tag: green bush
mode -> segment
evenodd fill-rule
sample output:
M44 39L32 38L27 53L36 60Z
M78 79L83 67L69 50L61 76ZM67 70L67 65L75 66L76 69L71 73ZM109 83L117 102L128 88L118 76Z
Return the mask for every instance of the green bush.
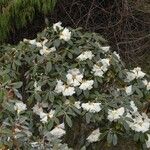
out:
M107 42L99 35L95 33L83 33L79 29L63 28L60 21L51 27L44 30L42 33L38 34L37 39L31 40L25 39L16 46L7 45L1 48L0 59L0 106L1 110L0 115L0 148L19 149L61 149L81 149L96 149L96 146L100 147L101 143L110 146L117 145L119 139L126 139L137 142L141 149L145 149L150 146L150 120L147 114L147 107L150 96L150 86L149 77L138 67L131 70L125 68L123 63L120 59L120 56L115 52L111 52Z
M54 9L56 2L56 0L1 0L0 3L0 32L0 42L3 42L7 37L10 32L14 32L15 29L19 29L23 27L28 23L31 22L36 15L36 14L40 13L45 15L49 13Z

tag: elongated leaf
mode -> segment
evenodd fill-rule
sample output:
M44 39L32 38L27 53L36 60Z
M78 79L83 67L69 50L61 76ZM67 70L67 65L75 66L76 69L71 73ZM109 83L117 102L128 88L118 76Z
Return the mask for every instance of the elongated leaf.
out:
M72 121L68 115L66 115L66 119L65 117L66 121L66 122L70 128L71 126L72 128Z

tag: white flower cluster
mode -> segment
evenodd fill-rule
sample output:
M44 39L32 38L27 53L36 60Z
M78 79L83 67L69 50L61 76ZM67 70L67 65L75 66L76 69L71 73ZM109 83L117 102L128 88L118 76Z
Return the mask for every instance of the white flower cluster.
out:
M45 40L41 42L37 42L36 39L31 40L25 39L22 41L30 43L32 45L34 45L43 49L40 49L40 53L41 55L45 55L45 56L52 52L56 51L56 48L54 47L49 48L45 45L48 41L48 39L45 39Z
M34 85L35 91L41 91L41 85L40 87L36 81L35 80Z
M137 132L142 132L144 133L149 130L150 126L150 119L148 117L145 113L142 113L142 116L138 111L138 109L133 101L132 102L131 100L130 105L132 109L132 110L129 111L129 109L127 115L125 116L131 119L133 120L131 121L127 121L128 124L131 129Z
M110 46L104 46L99 48L101 49L105 52L108 52L110 50Z
M99 141L99 137L101 133L100 132L99 128L95 130L88 136L87 140L90 144L91 143Z
M65 96L72 96L75 92L75 87L78 86L80 86L78 87L82 90L87 90L88 88L88 90L92 89L92 84L93 86L94 82L93 80L83 80L83 75L80 71L79 69L75 68L70 70L69 70L67 75L66 76L67 80L67 84L64 84L61 80L57 80L57 84L55 88L55 92L58 93L62 93L64 97Z
M111 110L109 108L108 113L108 117L107 117L109 121L113 122L111 121L117 121L122 115L123 117L123 115L125 111L124 107L122 107L117 109Z
M71 32L68 30L70 29L64 28L61 26L63 24L60 22L56 22L58 23L53 24L53 28L55 32L62 31L60 33L60 37L59 38L64 40L65 41L69 41L71 37Z
M103 77L103 74L107 71L109 66L110 66L109 59L110 58L104 58L106 59L101 59L101 60L97 62L98 63L94 65L92 71L93 72L95 76Z
M129 82L135 79L140 79L144 77L145 75L145 73L141 71L141 68L140 67L136 67L138 68L134 68L133 70L130 70L130 72L127 72L127 82Z
M62 24L62 22L58 21L60 22L58 22L54 24L53 23L53 28L55 32L57 32L63 29Z
M18 114L23 111L27 110L26 104L24 104L21 100L20 102L16 102L14 106L14 108L17 112Z
M48 122L48 118L51 118L49 119L53 118L54 114L55 114L55 110L50 110L50 112L46 113L44 113L43 108L38 102L33 108L33 112L38 115L39 115L41 120L39 120L43 123L47 123ZM47 106L46 105L46 107L47 107Z
M70 70L69 69L67 76L66 74L67 80L67 84L75 87L80 85L80 83L81 83L83 78L83 74L80 74L82 73L78 70L80 69L75 68Z
M75 88L65 84L60 80L57 80L57 84L55 88L55 92L58 93L62 93L64 97L65 96L72 96L75 92Z
M119 61L121 59L119 55L115 50L113 53L117 58Z
M101 103L96 103L92 102L84 103L80 104L82 103L79 101L78 101L74 103L74 105L77 109L81 109L82 107L82 109L91 113L97 113L101 111Z
M101 103L96 103L91 102L87 103L82 103L81 105L82 109L90 112L91 113L98 113L101 109Z
M91 60L94 56L94 53L93 55L91 51L86 51L82 53L77 57L78 60L83 61L87 60L87 59Z
M132 109L133 110L128 110L127 108L127 112L126 117L130 118L133 121L127 121L128 124L131 129L137 132L141 132L145 133L145 132L149 131L150 125L150 120L146 114L144 113L142 113L142 116L138 111L138 109L133 101L132 102L131 100L130 105ZM121 108L114 110L108 110L108 120L112 122L113 121L117 121L117 119L119 119L125 112L125 111L124 107L121 107Z
M130 118L134 121L133 122L127 121L127 123L128 123L130 128L135 131L137 132L141 132L144 133L148 131L149 131L150 125L150 120L146 114L145 113L139 114L139 112L135 112L137 113L131 115L134 116Z
M64 128L64 123L63 123L61 124L60 124L54 128L54 129L50 131L50 134L57 138L61 138L65 133L66 135L65 126Z
M81 102L79 101L78 101L74 103L74 105L77 109L81 109L81 105L80 107Z
M91 90L93 87L94 81L92 80L83 80L83 81L79 88L82 90Z
M125 87L126 94L128 95L132 95L133 94L132 85Z
M41 55L45 55L46 56L52 52L56 51L56 48L54 47L48 48L46 45L46 44L48 41L48 39L43 39L45 40L41 42L37 42L36 39L31 40L25 39L22 41L30 43L32 45L36 45L34 46L39 47L43 49L40 49L40 53ZM60 36L59 38L64 40L65 41L69 41L71 37L71 32L68 30L70 29L64 28L60 25L63 23L59 22L54 24L53 23L53 28L55 32L58 32L58 30L62 32L60 32Z
M147 90L150 90L150 81L149 83L146 79L142 81L144 85L145 85Z

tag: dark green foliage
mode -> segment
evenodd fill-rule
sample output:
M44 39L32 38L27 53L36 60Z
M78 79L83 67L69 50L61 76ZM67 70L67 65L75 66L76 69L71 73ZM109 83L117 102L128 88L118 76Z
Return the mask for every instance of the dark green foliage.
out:
M34 17L37 13L41 13L45 15L49 13L54 9L56 2L56 0L1 0L0 3L0 42L3 42L7 37L9 33L15 31L13 30L18 29L24 26L28 23L32 21Z

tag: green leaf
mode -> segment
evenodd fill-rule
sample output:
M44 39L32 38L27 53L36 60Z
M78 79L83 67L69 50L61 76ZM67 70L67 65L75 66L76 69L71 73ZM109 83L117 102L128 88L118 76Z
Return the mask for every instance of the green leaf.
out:
M33 95L35 95L35 99L39 101L41 101L41 97L37 92Z
M138 141L139 139L139 133L135 133L134 136L134 141Z
M2 102L2 106L5 110L9 110L8 111L13 113L14 111L14 105L12 103L4 102L3 104Z
M87 124L89 124L92 116L90 113L86 113L86 117L85 115L86 119Z
M60 40L56 39L58 40L53 41L55 42L53 43L56 48L58 48L60 45Z
M16 96L20 99L22 99L22 96L17 89L13 89L14 92Z
M116 145L117 143L117 135L115 134L113 134L113 145Z
M50 120L47 125L48 130L51 130L54 124L53 120Z
M47 62L46 67L46 71L48 74L51 70L52 68L52 63L51 62Z
M145 141L145 137L144 134L140 134L140 141L143 143Z
M68 57L71 59L73 59L73 57L72 53L68 52Z
M88 98L89 96L89 90L84 90L83 92L85 97Z
M143 94L140 89L136 87L135 89L139 97L142 98L143 96Z
M60 124L59 119L55 117L53 117L53 119L56 124Z
M8 129L4 128L6 129L0 129L0 134L3 134L8 136L12 136L13 135L12 130Z
M79 96L82 92L82 90L78 88L75 88L77 96L78 95Z
M49 95L49 101L53 102L54 100L54 95L50 90Z
M93 62L90 60L88 60L87 63L90 68L93 67Z
M113 139L113 134L109 132L107 136L107 141L110 145L112 143Z
M84 146L79 150L86 150L86 146Z
M80 111L80 110L75 107L72 107L73 111L77 113L78 114L82 113Z
M66 115L66 119L65 117L66 121L66 122L70 128L71 126L72 128L72 121L68 115Z
M11 84L13 87L14 88L18 89L19 88L24 84L21 82L16 82Z

